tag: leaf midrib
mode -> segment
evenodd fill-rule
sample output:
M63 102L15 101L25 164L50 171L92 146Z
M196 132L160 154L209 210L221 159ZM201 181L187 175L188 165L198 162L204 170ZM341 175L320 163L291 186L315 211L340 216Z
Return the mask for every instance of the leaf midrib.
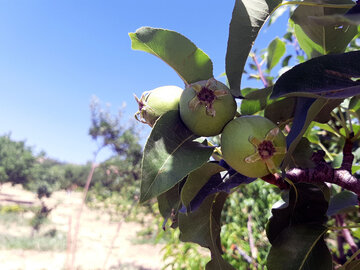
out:
M182 145L193 137L195 136L192 134L189 136L180 143L168 156L164 161L161 167L159 168L157 173L155 177L154 177L152 182L148 188L147 191L144 196L144 199L146 199L153 185L156 181L161 172L165 165L167 163L171 156L175 155L174 154Z

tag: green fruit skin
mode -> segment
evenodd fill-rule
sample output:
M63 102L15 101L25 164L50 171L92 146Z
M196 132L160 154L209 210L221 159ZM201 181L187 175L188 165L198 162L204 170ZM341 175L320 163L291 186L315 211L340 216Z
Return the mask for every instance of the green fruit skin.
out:
M234 169L245 176L252 177L262 177L270 173L265 163L261 160L251 163L246 163L245 158L255 153L256 147L250 143L249 138L252 136L261 140L264 140L268 132L272 129L276 127L276 125L268 119L260 116L243 116L233 120L226 125L221 136L221 147L224 160ZM286 147L286 139L282 132L280 131L273 141L274 147ZM285 155L286 154L278 154L271 157L276 167L280 165Z
M237 106L234 97L230 93L227 95L218 98L214 101L213 106L216 112L215 118L206 114L206 109L204 105L200 104L196 107L195 111L190 110L188 103L195 97L196 93L192 87L187 87L183 92L180 99L180 116L182 120L189 129L195 134L199 136L214 136L220 134L224 127L228 122L234 118L236 111ZM217 81L218 89L228 89L227 86ZM207 81L201 81L196 83L200 85L204 87Z
M146 103L146 112L144 113L144 117L147 121L153 125L158 118L165 113L171 110L179 110L179 103L180 99L183 89L177 86L169 86L162 86L150 91L149 95L147 96L145 101Z

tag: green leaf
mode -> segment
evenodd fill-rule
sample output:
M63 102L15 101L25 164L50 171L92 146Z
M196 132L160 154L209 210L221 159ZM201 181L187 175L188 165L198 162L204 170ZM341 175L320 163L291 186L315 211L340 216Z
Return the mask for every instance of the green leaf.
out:
M342 103L344 99L329 99L327 102L316 116L314 120L320 123L328 123L331 118L331 112Z
M291 69L280 76L274 86L271 98L297 96L318 98L320 97L332 99L341 99L360 94L360 82L353 78L360 78L360 50L346 53L334 55L327 55L315 58L295 66Z
M287 55L283 60L281 66L284 67L288 66L289 64L290 58L291 60L292 55Z
M359 270L360 268L360 260L356 260L352 261L345 266L345 265L337 269L340 270Z
M308 139L303 137L299 142L294 151L292 157L289 167L292 168L296 167L299 168L313 168L315 164L312 162L311 158L313 153L313 149L310 147L310 143Z
M132 43L132 49L136 50L145 51L158 57L171 66L186 84L189 84L203 80L206 80L213 77L213 66L210 58L187 38L176 32L164 29L145 27L141 27L134 33L129 33Z
M358 205L358 198L356 194L352 192L345 190L338 193L332 197L329 203L329 207L327 211L327 215L330 216L343 212L350 209L353 209L353 207Z
M344 52L347 46L357 33L357 26L342 25L343 27L334 22L327 25L314 24L314 18L328 15L343 14L349 9L337 8L330 8L300 5L299 5L294 12L291 18L295 24L295 34L301 47L305 45L304 50L309 57L313 56L309 50L312 44L308 40L304 39L304 34L314 43L319 46L313 46L313 49L319 53L325 55L325 54L340 53ZM331 0L326 3L339 4L353 4L352 0Z
M267 66L267 70L270 71L278 64L281 58L284 54L286 50L286 48L285 44L282 40L277 37L273 40L272 40L267 49L267 56L266 60Z
M193 171L189 174L181 192L181 200L184 206L190 211L191 211L190 207L190 203L195 197L201 189L213 175L220 172L225 170L224 168L216 163L206 163L199 168Z
M226 261L224 260L219 260L213 259L209 262L208 262L205 269L208 270L235 270L235 268Z
M266 233L269 240L272 245L282 232L284 230L291 225L304 224L315 224L322 225L327 219L326 212L328 208L328 202L325 197L329 189L326 187L321 187L305 183L295 184L296 192L292 186L290 192L285 192L284 200L280 205L280 201L271 209L272 215L266 227Z
M269 97L272 91L272 86L263 89L257 90L252 91L245 95L243 94L245 96L243 100L241 102L241 114L246 115L251 115L256 113L264 109L269 102Z
M269 270L310 270L314 269L321 270L332 270L332 257L324 241L323 236L327 232L327 228L323 226L311 224L300 224L298 225L292 226L285 229L274 242L270 250L267 260L267 266Z
M335 135L336 133L337 135L337 131L335 131L332 127L327 124L324 124L316 122L315 124L314 122L315 125L321 129L329 132Z
M269 119L275 123L277 123L281 124L286 122L294 117L296 102L297 98L295 97L289 97L291 98L287 98L275 101L271 104L267 105L264 111L264 116Z
M178 211L181 205L180 196L180 183L178 183L172 188L164 193L163 193L157 197L158 205L160 213L163 217L165 219L163 225L163 229L165 229L165 225L167 221L170 217L174 219L176 215L177 217ZM176 221L175 223L173 219L173 225L172 223L171 227L175 227L177 226Z
M295 113L296 105L298 98L296 97L290 97L278 100L271 103L267 105L264 111L264 116L271 120L275 123L281 124L293 119ZM325 123L329 121L331 116L330 112L339 105L340 105L343 99L332 99L327 102L316 116L314 119L314 121L322 122L317 124L322 125L321 123Z
M220 238L220 234L221 226L220 221L222 208L228 195L227 193L222 192L220 193L214 194L207 197L196 211L186 214L179 213L179 218L180 240L184 242L191 242L196 243L202 246L210 249L212 257L212 261L209 262L206 269L221 269L231 270L235 269L221 257L222 252Z
M142 166L142 176L140 192L140 202L142 203L152 198L156 197L165 192L174 186L192 171L198 168L208 160L213 151L213 147L209 147L194 141L196 137L181 121L178 111L169 111L157 120L146 143L143 155Z
M240 96L240 91L241 79L248 56L259 31L275 7L281 3L281 0L236 0L232 15L232 18L230 23L229 36L226 57L226 72L230 87L234 96Z
M351 98L349 105L349 109L355 112L356 113L358 118L360 118L360 96L355 96Z
M332 25L336 25L347 26L352 25L356 26L360 24L360 18L358 14L356 15L344 15L334 14L336 15L331 15L315 17L311 16L308 18L316 24L324 26Z
M317 57L323 55L323 50L321 46L312 41L298 24L294 24L294 33L302 50L304 51L309 59Z

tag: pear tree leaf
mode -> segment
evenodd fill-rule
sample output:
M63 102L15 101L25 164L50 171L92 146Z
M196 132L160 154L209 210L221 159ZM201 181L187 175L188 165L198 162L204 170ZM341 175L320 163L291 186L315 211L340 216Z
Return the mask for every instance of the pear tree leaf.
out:
M187 85L196 82L203 80L206 80L213 77L213 66L210 58L187 38L177 32L164 29L148 27L141 27L134 33L129 33L132 43L132 49L147 52L156 56L162 60L175 70L175 71Z
M203 202L199 208L195 211L187 214L179 213L179 218L180 240L184 242L191 242L196 243L203 247L208 248L211 252L212 259L206 269L233 270L232 266L221 257L222 252L220 240L220 234L221 226L220 221L222 209L228 194L223 192L219 193L210 195Z
M284 192L284 200L275 204L271 211L272 215L266 227L266 234L271 244L273 244L282 232L284 230L291 225L304 224L315 224L322 225L327 219L326 213L329 203L325 197L328 192L328 188L324 186L324 189L314 185L306 183L295 184L296 192L293 187L288 191Z
M182 123L178 111L169 111L159 118L155 124L145 146L142 162L142 175L140 191L140 202L142 203L150 199L160 195L173 187L192 171L203 165L209 158L213 152L213 148L194 141L197 137Z
M337 269L340 270L358 270L360 267L360 260L355 260L351 261L350 263L348 263L345 265Z
M293 23L291 19L290 18L290 23L292 23L295 35L301 48L305 53L309 59L321 56L323 55L323 48L319 45L312 41L306 34L303 30L300 25L296 24ZM299 61L302 62L304 61Z
M223 167L214 162L209 162L204 164L199 168L193 171L189 174L185 183L181 191L181 200L184 206L191 212L190 205L191 201L192 201L201 189L209 180L212 176L220 172L225 170Z
M240 91L241 79L248 56L255 40L261 28L275 7L281 3L281 0L236 0L232 15L232 18L230 23L229 36L226 57L226 72L232 94L235 96L240 96Z
M298 98L297 101L295 113L291 130L286 138L287 145L287 149L288 149L281 166L282 169L285 169L287 165L291 163L291 157L297 145L300 141L302 137L311 123L322 109L328 103L328 99L322 99Z
M215 193L222 192L230 193L231 189L232 189L242 184L248 184L257 179L255 178L251 178L243 175L237 172L231 172L234 170L232 169L228 172L222 172L223 176L219 173L213 174L209 180L202 187L197 193L195 197L191 201L188 206L182 208L179 212L185 212L187 207L187 211L196 211L196 210L208 196Z
M290 120L294 117L297 98L295 97L288 97L290 98L285 98L283 99L277 100L266 106L265 110L264 111L264 116L269 119L273 122L279 124L285 123L286 122Z
M332 269L332 258L323 238L327 230L323 225L327 219L326 213L328 206L329 188L325 185L320 186L304 183L295 184L296 192L293 186L289 192L285 192L283 198L284 200L282 204L276 203L272 210L272 216L269 220L266 229L267 236L272 246L268 255L267 266L269 270L289 270L303 270L320 269L328 270Z
M327 215L330 216L337 214L350 208L352 209L353 207L358 205L358 198L356 194L350 191L345 190L338 193L331 198L329 203L329 207L327 211Z
M276 38L272 40L267 49L266 66L268 71L271 71L279 62L281 58L284 54L286 50L286 47L285 42L283 42L280 38L276 37Z
M268 99L272 91L272 86L266 88L262 89L254 90L245 95L244 99L242 99L240 108L243 115L251 115L263 110L266 106L268 104L272 102Z
M310 270L314 269L323 270L332 270L332 257L324 241L324 235L327 231L327 228L323 226L314 224L299 224L297 225L291 226L282 231L278 237L273 243L267 258L267 266L269 270Z
M327 55L315 58L295 66L293 68L281 75L274 85L271 98L298 96L317 98L340 99L346 98L360 94L360 81L355 79L360 77L360 50L346 53L333 55Z
M311 158L313 153L313 149L311 148L310 143L308 139L304 137L303 136L294 150L291 161L289 165L290 168L296 168L294 167L301 168L312 168L316 165L312 162Z
M173 187L169 190L164 193L163 193L157 197L158 205L159 210L164 219L163 228L165 231L165 225L168 219L173 218L171 227L173 228L177 226L176 217L180 208L181 204L180 195L180 182Z
M314 24L314 18L317 18L330 15L343 15L350 9L344 8L315 7L313 6L299 5L294 12L291 18L295 24L295 34L301 47L303 47L304 34L314 43L319 45L313 48L319 53L323 55L338 53L343 53L347 46L357 33L357 27L353 25L349 25L348 23L340 25L335 22L327 25ZM352 0L332 0L326 2L333 4L353 4ZM311 44L305 39L306 46ZM311 57L308 50L305 50L308 56Z

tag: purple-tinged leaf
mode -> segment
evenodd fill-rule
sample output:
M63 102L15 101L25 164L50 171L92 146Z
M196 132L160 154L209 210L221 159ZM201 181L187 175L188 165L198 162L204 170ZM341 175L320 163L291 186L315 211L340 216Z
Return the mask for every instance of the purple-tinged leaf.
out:
M328 217L342 212L348 210L348 209L358 205L359 203L357 195L355 193L345 190L335 195L330 199L329 206L327 213Z
M299 96L317 98L340 99L349 97L360 94L360 70L360 50L346 53L334 55L326 55L315 58L294 67L279 77L274 86L271 98L287 97L292 96Z
M311 123L322 109L328 103L327 99L298 98L294 116L293 123L291 130L286 139L288 149L283 161L281 168L284 170L291 161L291 156L297 145L300 141L302 137Z
M240 174L230 167L225 161L221 161L219 164L229 171L223 176L219 173L212 176L191 201L188 208L182 207L181 212L191 211L195 211L209 195L214 194L219 192L223 192L230 193L231 189L232 189L242 184L248 184L257 179L255 178L251 178Z

